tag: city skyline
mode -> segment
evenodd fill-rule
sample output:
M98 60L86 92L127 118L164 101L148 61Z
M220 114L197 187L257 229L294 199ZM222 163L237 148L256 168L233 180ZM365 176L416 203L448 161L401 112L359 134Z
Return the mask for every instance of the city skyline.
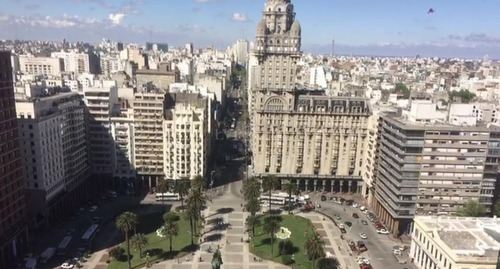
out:
M485 0L472 6L465 2L455 2L451 5L445 2L422 1L406 3L390 0L380 2L362 1L309 1L299 0L293 2L297 10L302 10L297 16L305 33L303 37L303 51L308 52L329 54L331 50L331 38L336 37L336 54L395 56L414 56L418 54L424 56L461 57L481 58L486 55L495 58L500 58L500 35L499 30L500 22L495 21L493 12L499 8L500 4L490 0ZM32 0L23 1L6 1L4 11L0 13L0 30L3 34L0 39L61 40L65 38L69 41L97 42L103 38L126 42L164 42L177 46L191 41L199 47L213 45L219 48L225 47L239 38L245 38L252 41L255 33L254 26L261 18L261 10L266 1L218 0L199 0L158 2L142 0L57 0L41 4ZM480 14L473 20L464 20L464 14ZM431 14L427 12L430 7L436 11Z

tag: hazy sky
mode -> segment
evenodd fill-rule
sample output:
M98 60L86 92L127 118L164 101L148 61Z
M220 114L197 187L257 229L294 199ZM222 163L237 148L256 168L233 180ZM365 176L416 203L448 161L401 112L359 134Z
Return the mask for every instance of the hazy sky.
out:
M303 51L329 53L333 35L336 42L336 52L344 54L387 55L407 55L481 57L487 54L492 58L500 58L500 21L497 16L500 9L500 0L312 0L292 0L298 19L302 25ZM213 45L217 47L227 46L239 38L254 39L255 30L266 0L42 0L3 0L0 12L0 39L18 38L23 39L60 40L96 42L104 38L127 42L164 42L177 46L191 41L197 46ZM428 8L433 8L435 13L427 15Z

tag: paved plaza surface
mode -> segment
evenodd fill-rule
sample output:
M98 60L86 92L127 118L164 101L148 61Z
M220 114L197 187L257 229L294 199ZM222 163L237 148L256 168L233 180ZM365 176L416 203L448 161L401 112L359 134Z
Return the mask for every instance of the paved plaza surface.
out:
M220 249L225 269L282 269L291 267L260 259L249 252L249 244L244 242L249 236L245 232L245 220L248 215L241 206L244 202L241 192L242 181L238 181L219 187L208 195L213 199L203 213L206 223L203 232L202 242L198 251L181 259L169 260L152 264L150 268L159 269L210 269L213 254L210 250ZM334 254L338 259L342 269L349 269L359 268L356 262L356 256L351 253L345 239L352 240L359 241L359 232L366 232L369 238L365 240L369 250L361 255L369 258L374 268L394 269L413 268L412 264L398 264L392 254L392 246L400 243L386 236L377 234L371 225L362 225L359 219L353 220L351 216L357 209L350 207L345 207L329 203L323 202L320 212L327 215L340 215L343 221L350 220L354 224L342 240L340 230L330 219L319 213L314 212L308 213L299 213L297 215L310 219L314 226L325 242L325 251ZM106 254L106 249L94 254L90 260L84 264L84 268L92 269L97 268L105 268L106 265L101 258ZM320 199L312 195L313 200Z

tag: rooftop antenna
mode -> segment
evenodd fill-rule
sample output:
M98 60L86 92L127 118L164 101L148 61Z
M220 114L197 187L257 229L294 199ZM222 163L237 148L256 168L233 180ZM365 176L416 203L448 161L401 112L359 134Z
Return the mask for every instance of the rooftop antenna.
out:
M335 40L333 35L332 40L332 44L331 53L331 57L333 58L335 54Z

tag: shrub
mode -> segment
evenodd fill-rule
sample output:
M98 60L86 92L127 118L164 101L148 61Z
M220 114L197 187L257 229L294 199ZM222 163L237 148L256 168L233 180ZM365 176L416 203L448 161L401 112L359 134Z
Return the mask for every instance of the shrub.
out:
M118 246L111 249L108 254L116 260L120 260L122 256L125 252L125 249L119 246Z
M179 214L178 216L175 212L168 212L163 215L163 218L166 223L167 222L176 222L180 220Z
M279 254L282 255L288 255L292 254L294 247L294 246L291 240L286 240L284 241L280 241L278 247L279 245Z

